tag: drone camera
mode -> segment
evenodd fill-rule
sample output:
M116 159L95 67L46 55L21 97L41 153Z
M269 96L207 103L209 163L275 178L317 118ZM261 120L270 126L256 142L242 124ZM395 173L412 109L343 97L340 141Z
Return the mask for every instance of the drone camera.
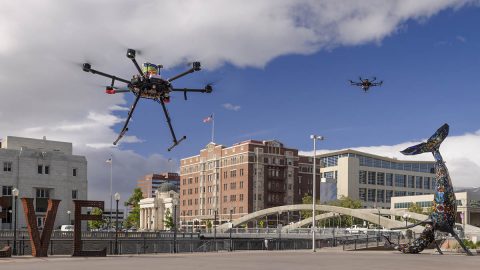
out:
M88 72L90 71L91 67L92 66L88 63L84 63L83 66L83 71Z
M128 49L127 52L127 57L131 59L134 59L136 55L136 51L133 49Z
M201 69L201 65L200 62L193 62L192 65L192 69L193 67L194 71L199 71Z

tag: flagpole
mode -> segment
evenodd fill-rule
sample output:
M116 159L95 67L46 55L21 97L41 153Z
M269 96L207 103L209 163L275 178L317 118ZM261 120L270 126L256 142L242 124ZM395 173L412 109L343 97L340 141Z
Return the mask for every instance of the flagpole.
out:
M111 226L112 216L112 196L112 191L113 173L113 156L111 156L110 171L110 208L109 212L110 214L110 218L109 222L110 222L109 226Z
M214 113L212 113L212 138L211 140L213 144L214 140L214 128L215 124L214 126L215 120Z

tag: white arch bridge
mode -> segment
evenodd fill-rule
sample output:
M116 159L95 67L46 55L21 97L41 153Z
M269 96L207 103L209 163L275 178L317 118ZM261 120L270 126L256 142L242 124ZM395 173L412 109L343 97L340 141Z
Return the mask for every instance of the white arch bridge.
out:
M354 209L320 204L315 206L316 211L326 212L315 217L316 220L320 220L330 218L337 214L345 216L349 216L364 220L388 229L405 226L405 222L396 220L392 217L408 214L410 220L421 221L427 219L426 215L400 210L378 209ZM236 227L261 218L267 216L279 213L294 212L303 210L312 211L312 204L296 204L294 205L288 205L269 208L248 214L232 221L232 227ZM283 227L281 231L286 231L309 225L313 222L311 217ZM466 224L465 231L468 234L480 235L480 228ZM225 223L217 227L221 230L225 230L230 227L230 223ZM424 227L418 226L411 229L416 232L421 232ZM389 218L384 217L389 215Z

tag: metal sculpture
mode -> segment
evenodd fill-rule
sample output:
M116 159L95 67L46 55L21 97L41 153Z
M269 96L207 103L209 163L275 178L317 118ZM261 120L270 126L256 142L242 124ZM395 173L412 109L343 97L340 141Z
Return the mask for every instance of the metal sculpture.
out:
M433 242L441 255L442 253L435 239L435 231L450 233L456 239L468 255L472 255L454 230L455 221L457 209L456 199L451 180L446 166L440 153L439 148L444 139L448 136L449 128L448 124L444 124L426 142L404 149L401 153L405 155L415 155L427 152L431 152L436 160L435 167L436 181L432 212L426 220L404 227L393 229L406 229L425 224L425 228L420 237L410 244L404 244L394 245L387 239L388 243L404 253L420 253Z

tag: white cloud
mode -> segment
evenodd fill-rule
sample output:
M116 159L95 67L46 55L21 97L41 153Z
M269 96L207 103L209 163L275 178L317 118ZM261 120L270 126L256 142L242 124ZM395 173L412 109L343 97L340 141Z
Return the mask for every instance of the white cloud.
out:
M480 129L479 131L458 136L450 136L445 139L441 146L440 150L449 170L454 186L459 187L480 187ZM387 146L389 145L377 146L358 147L350 148L355 150L392 158L396 158L400 160L419 160L434 161L432 155L428 153L412 156L405 156L399 152L410 146L420 143L420 141L416 142L406 142L395 145ZM300 152L300 154L313 155L312 151ZM324 153L331 152L331 150L321 150L316 153Z
M462 43L466 43L467 41L467 39L463 36L458 35L457 37L456 35L456 40Z
M40 138L44 135L55 140L72 141L77 152L85 154L89 161L89 178L91 198L101 194L104 187L100 165L93 165L113 151L125 163L126 169L117 174L118 181L130 187L134 186L132 174L142 175L148 169L158 171L166 169L164 158L160 156L141 157L132 152L110 147L111 143L117 135L112 126L123 120L112 112L125 115L126 100L123 95L105 95L104 90L92 85L104 85L110 82L104 78L83 73L75 62L89 61L100 70L117 74L128 79L131 75L132 67L125 55L125 47L142 48L151 59L159 59L167 68L192 59L202 59L203 66L211 69L228 62L238 67L262 67L278 56L290 54L310 54L319 50L375 42L395 33L409 20L422 21L445 9L456 8L479 1L456 0L338 1L291 0L237 1L211 0L151 1L111 0L93 1L24 0L20 1L1 1L0 9L0 137L11 135ZM131 134L120 142L135 143L143 141ZM133 159L132 163L125 162L129 158Z
M235 111L239 111L241 108L242 107L238 105L234 105L230 103L226 103L222 105L225 109Z

